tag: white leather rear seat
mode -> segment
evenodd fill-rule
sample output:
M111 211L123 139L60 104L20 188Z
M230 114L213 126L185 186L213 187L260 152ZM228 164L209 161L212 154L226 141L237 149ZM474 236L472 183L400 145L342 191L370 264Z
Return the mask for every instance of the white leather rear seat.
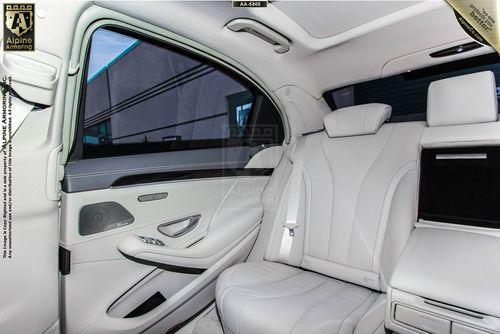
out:
M264 262L250 262L234 266L221 275L217 287L219 311L223 320L225 333L353 333L356 325L362 316L367 312L378 297L377 293L366 288L327 277L319 274L276 262L262 261ZM381 324L383 317L382 311L380 321L374 329Z
M386 287L396 262L411 233L415 219L415 207L419 140L425 126L423 122L399 123L383 123L390 117L391 107L383 104L368 104L338 110L328 115L324 121L326 132L304 136L303 179L297 228L289 257L280 264L279 252L287 208L285 199L277 210L274 227L268 242L263 261L249 262L233 266L221 274L217 283L216 300L225 331L231 333L384 333L383 325Z

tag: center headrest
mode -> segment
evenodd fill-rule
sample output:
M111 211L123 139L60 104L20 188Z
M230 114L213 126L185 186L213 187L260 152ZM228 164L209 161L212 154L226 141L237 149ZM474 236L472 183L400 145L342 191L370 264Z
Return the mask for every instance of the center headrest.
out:
M449 78L432 82L429 87L428 91L427 108L427 120L428 126L439 126L465 124L491 122L497 121L498 115L495 77L492 71L485 71L476 73Z
M371 104L366 104L348 107L339 109L327 115L324 119L324 126L329 137L339 137L363 135L372 134L376 133L383 123L390 118L392 109L389 105L377 103L369 103Z

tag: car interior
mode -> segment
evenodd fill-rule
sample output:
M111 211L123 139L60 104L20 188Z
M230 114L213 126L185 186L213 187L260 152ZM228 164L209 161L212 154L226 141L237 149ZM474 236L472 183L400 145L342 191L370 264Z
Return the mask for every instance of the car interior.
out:
M14 109L11 134L13 199L12 260L0 262L0 333L75 333L96 334L143 333L220 334L227 333L484 334L500 333L500 123L499 119L500 65L498 54L491 46L479 44L463 30L452 7L444 0L410 1L275 1L269 1L265 8L235 8L230 1L81 1L36 3L36 48L35 52L0 52L0 75L12 78L1 89L10 92Z

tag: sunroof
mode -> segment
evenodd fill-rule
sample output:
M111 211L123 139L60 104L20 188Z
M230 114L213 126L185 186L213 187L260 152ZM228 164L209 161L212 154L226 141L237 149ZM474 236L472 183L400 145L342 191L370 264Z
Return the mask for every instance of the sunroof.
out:
M115 62L129 52L141 42L134 38L113 32L106 29L102 28L95 31L92 38L91 46L92 52L89 61L89 66L87 78L87 82L90 82Z

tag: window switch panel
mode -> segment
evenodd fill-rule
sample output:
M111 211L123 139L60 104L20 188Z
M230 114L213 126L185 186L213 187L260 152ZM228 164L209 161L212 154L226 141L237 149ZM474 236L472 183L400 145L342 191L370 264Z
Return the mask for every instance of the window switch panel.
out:
M142 242L153 245L161 246L165 246L165 245L161 240L153 238L142 236L138 236L138 237Z

